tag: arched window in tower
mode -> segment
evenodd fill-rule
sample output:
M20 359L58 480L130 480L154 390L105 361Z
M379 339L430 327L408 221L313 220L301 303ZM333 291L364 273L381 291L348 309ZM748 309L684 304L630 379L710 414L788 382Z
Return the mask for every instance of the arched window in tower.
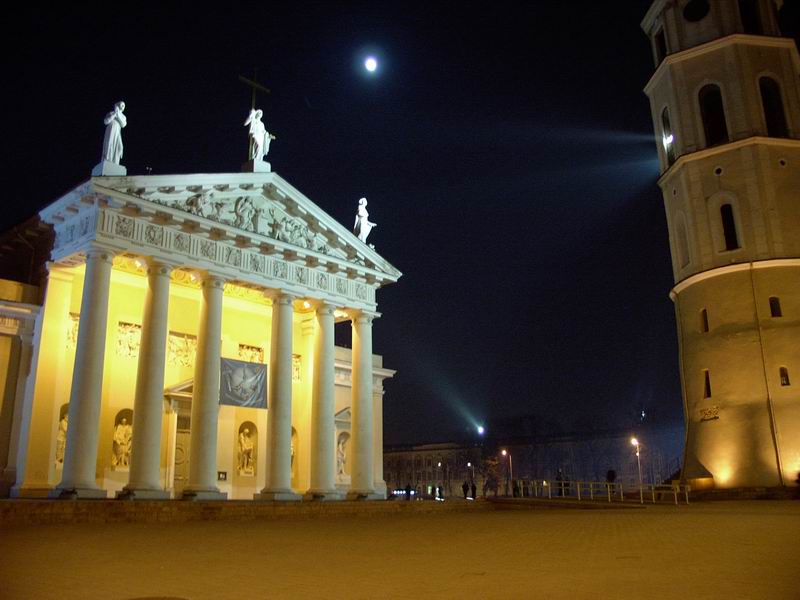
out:
M771 317L775 318L778 317L782 317L782 311L779 297L770 297L769 300L770 309Z
M732 205L725 203L720 208L721 219L725 245L725 251L735 250L739 248L739 245Z
M699 100L706 141L706 146L709 147L728 142L729 138L721 90L717 85L710 84L703 87L699 93Z
M669 108L665 107L661 114L662 126L662 142L667 159L668 165L672 165L675 160L675 150L674 137L669 114Z
M781 386L791 386L787 367L779 367L779 371Z
M739 10L744 33L754 35L759 35L763 33L762 25L759 11L758 0L738 0Z
M703 399L710 398L712 395L710 378L710 374L708 370L703 370L704 378L704 392Z
M767 131L767 135L771 137L784 138L788 137L788 128L779 84L775 80L770 77L764 76L759 79L759 86Z

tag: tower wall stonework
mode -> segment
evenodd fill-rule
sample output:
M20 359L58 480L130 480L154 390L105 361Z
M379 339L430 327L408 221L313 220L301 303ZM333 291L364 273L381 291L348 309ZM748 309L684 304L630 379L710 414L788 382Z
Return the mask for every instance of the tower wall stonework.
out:
M664 199L675 285L670 295L675 305L686 428L683 478L693 483L725 488L794 485L800 469L800 85L800 58L794 41L780 38L772 3L766 0L757 3L762 35L745 34L738 2L728 0L711 1L708 15L693 23L685 18L686 0L667 2L655 1L641 25L655 45L658 32L664 33L667 47L663 57L656 54L656 71L645 89L650 101L662 173L658 183ZM728 140L709 144L700 99L701 89L709 84L719 86ZM759 81L767 76L777 83L787 126L782 137L770 136ZM670 131L664 126L664 109L668 111ZM777 315L770 299L781 305Z

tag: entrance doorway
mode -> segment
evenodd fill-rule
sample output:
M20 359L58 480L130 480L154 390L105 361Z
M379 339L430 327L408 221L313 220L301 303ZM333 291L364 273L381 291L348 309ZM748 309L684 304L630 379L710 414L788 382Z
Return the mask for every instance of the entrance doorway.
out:
M175 442L175 462L173 488L175 498L180 498L184 488L188 483L189 477L190 443L189 417L179 416L177 426Z

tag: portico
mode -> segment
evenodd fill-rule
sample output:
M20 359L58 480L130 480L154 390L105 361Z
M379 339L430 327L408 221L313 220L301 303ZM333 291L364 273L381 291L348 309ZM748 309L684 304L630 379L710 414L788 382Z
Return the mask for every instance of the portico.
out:
M21 422L13 496L27 496L216 499L254 497L263 501L383 497L381 432L383 380L393 375L372 352L372 326L377 316L376 289L399 278L401 273L274 172L208 175L93 177L43 210L39 216L56 231L42 309L32 336L33 363L21 404ZM220 406L220 359L239 361L247 373L266 370L266 409L242 406ZM353 352L334 346L336 323L350 323ZM59 429L67 429L62 457L57 454ZM176 486L176 472L188 462L187 477Z

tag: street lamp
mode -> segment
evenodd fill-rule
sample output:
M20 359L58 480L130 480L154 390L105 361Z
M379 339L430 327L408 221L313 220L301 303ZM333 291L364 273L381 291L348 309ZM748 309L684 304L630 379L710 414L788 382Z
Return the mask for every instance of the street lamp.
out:
M511 482L513 486L513 464L511 454L505 449L504 448L501 452L502 456L507 456L509 461L509 474L511 481ZM512 494L513 496L513 491Z
M640 455L640 448L641 444L636 437L631 437L631 444L636 448L636 452L638 472L639 485L640 497L640 503L644 503L643 502L642 477Z

